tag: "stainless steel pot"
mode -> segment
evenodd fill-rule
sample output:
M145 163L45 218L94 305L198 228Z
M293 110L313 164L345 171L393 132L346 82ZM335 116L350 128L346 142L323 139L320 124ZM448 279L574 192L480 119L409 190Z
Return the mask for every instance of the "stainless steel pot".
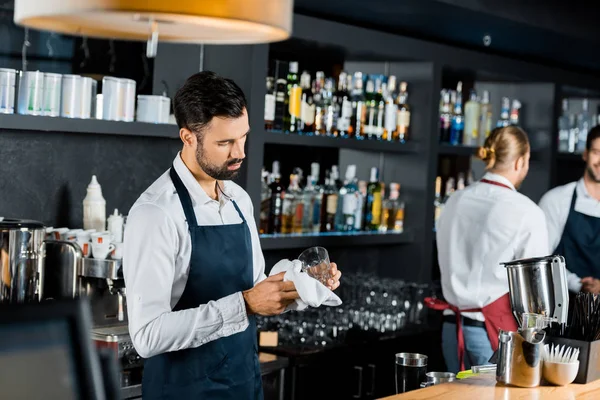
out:
M519 333L500 330L499 339L498 359L496 371L496 380L500 383L522 387L536 387L540 385L542 376L542 372L545 332L537 333L531 340L527 340Z
M45 235L45 228L43 224L37 221L9 219L3 219L0 223L0 303L17 303L39 301L43 294L43 288L45 247L44 243Z
M506 268L508 277L510 301L513 312L519 324L522 325L522 317L524 313L531 313L553 318L557 323L566 323L568 311L568 291L566 273L566 264L563 256L550 256L538 258L524 259L503 263Z

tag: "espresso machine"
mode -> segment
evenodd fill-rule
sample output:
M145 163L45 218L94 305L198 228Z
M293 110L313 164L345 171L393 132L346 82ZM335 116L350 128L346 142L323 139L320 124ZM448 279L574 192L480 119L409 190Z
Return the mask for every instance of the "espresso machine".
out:
M143 361L134 348L129 334L126 303L126 291L122 271L122 260L108 259L97 259L84 257L78 244L73 242L48 240L46 244L46 266L44 299L84 296L89 297L92 308L93 326L91 336L98 347L112 351L120 366L120 377L122 390L134 396L141 391L141 381L143 366Z
M548 256L538 258L524 259L503 263L507 271L509 286L509 293L511 308L519 326L518 332L500 331L499 338L499 348L492 358L492 362L496 362L496 377L498 382L521 387L535 387L540 385L542 374L542 361L544 349L545 333L544 329L551 323L567 323L569 297L568 292L565 259L561 256Z

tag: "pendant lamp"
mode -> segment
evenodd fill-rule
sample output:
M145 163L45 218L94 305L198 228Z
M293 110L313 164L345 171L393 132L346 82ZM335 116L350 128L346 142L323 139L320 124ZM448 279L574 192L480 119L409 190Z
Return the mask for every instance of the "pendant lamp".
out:
M293 0L15 0L14 20L16 24L30 28L67 34L99 38L131 40L146 40L185 43L212 44L247 44L273 42L287 39L290 35L292 26Z

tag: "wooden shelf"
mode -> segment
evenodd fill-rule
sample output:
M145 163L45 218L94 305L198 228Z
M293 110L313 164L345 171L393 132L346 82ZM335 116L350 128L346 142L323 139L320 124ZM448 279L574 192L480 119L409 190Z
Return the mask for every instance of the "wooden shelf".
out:
M140 122L124 122L89 119L82 119L12 114L0 114L0 131L5 130L58 132L80 133L103 134L148 137L162 137L175 139L179 137L178 129L176 125L166 124L155 124Z
M267 131L265 134L265 143L318 147L329 147L342 148L378 152L403 153L416 153L419 147L418 143L410 142L404 143L370 140L345 139L345 138L322 136L311 136L295 134L288 134L280 132Z
M447 155L468 156L472 156L476 154L477 146L452 145L445 143L440 143L439 148L439 155Z
M260 235L261 246L263 250L278 250L283 249L306 248L314 246L334 247L339 246L347 247L362 246L385 245L395 245L412 243L414 239L414 233L407 231L402 233L354 232L344 232L309 234L290 234Z

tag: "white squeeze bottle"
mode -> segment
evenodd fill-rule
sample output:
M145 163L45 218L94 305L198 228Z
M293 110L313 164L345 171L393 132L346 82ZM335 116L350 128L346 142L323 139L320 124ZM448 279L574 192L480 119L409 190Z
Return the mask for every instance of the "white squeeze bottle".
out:
M119 243L123 242L123 236L124 220L123 216L119 214L118 209L114 209L114 213L108 217L108 224L107 230L111 232L114 241Z
M99 232L106 231L106 202L102 195L102 191L95 175L93 175L90 183L87 188L87 194L83 201L83 225L85 230L90 229L94 229Z

